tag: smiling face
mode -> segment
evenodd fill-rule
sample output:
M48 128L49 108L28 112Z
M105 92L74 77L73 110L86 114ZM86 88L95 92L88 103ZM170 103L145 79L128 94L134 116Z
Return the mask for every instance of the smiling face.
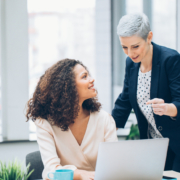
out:
M146 59L149 55L152 37L152 32L150 32L148 36L146 41L142 38L135 35L130 37L119 37L121 45L125 54L129 56L132 60L133 62L137 63L141 62Z
M84 67L79 64L78 64L74 67L75 79L76 85L79 96L79 101L83 102L84 100L92 98L96 96L97 94L96 89L94 87L94 79L91 77L90 77L88 72Z

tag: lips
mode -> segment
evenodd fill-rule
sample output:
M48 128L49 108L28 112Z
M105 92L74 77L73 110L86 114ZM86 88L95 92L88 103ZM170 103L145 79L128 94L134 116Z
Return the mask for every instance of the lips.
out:
M135 57L132 57L133 60L136 60L139 56L139 55Z
M95 86L93 85L92 85L87 89L95 89L93 87Z
M88 89L93 90L95 90L94 85L94 83L92 86L88 87Z

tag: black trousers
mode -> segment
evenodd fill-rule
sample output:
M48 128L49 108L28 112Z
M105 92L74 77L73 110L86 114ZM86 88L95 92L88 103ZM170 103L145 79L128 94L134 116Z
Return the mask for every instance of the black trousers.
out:
M168 147L168 150L166 160L165 166L164 170L174 170L172 171L180 172L180 157L179 157L172 151L170 147Z

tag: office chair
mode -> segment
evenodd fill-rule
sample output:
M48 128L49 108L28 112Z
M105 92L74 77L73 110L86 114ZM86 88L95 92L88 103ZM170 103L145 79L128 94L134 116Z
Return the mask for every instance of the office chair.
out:
M29 173L33 168L34 170L34 171L30 176L28 179L28 180L41 179L42 179L42 172L44 168L44 166L41 158L40 151L37 151L30 153L26 155L26 166L30 163Z

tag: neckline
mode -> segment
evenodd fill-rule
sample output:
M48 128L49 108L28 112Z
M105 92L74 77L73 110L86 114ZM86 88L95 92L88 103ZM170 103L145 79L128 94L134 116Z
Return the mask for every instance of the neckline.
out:
M139 67L139 72L142 74L149 74L152 70L152 69L147 72L143 73L143 71L142 73Z
M84 136L82 140L81 144L78 143L70 128L68 128L71 135L76 143L79 147L83 147L82 146L84 143L85 139L87 135L86 135L90 125L89 125L91 121L91 115L92 115L90 111L90 113L89 118L86 129Z

